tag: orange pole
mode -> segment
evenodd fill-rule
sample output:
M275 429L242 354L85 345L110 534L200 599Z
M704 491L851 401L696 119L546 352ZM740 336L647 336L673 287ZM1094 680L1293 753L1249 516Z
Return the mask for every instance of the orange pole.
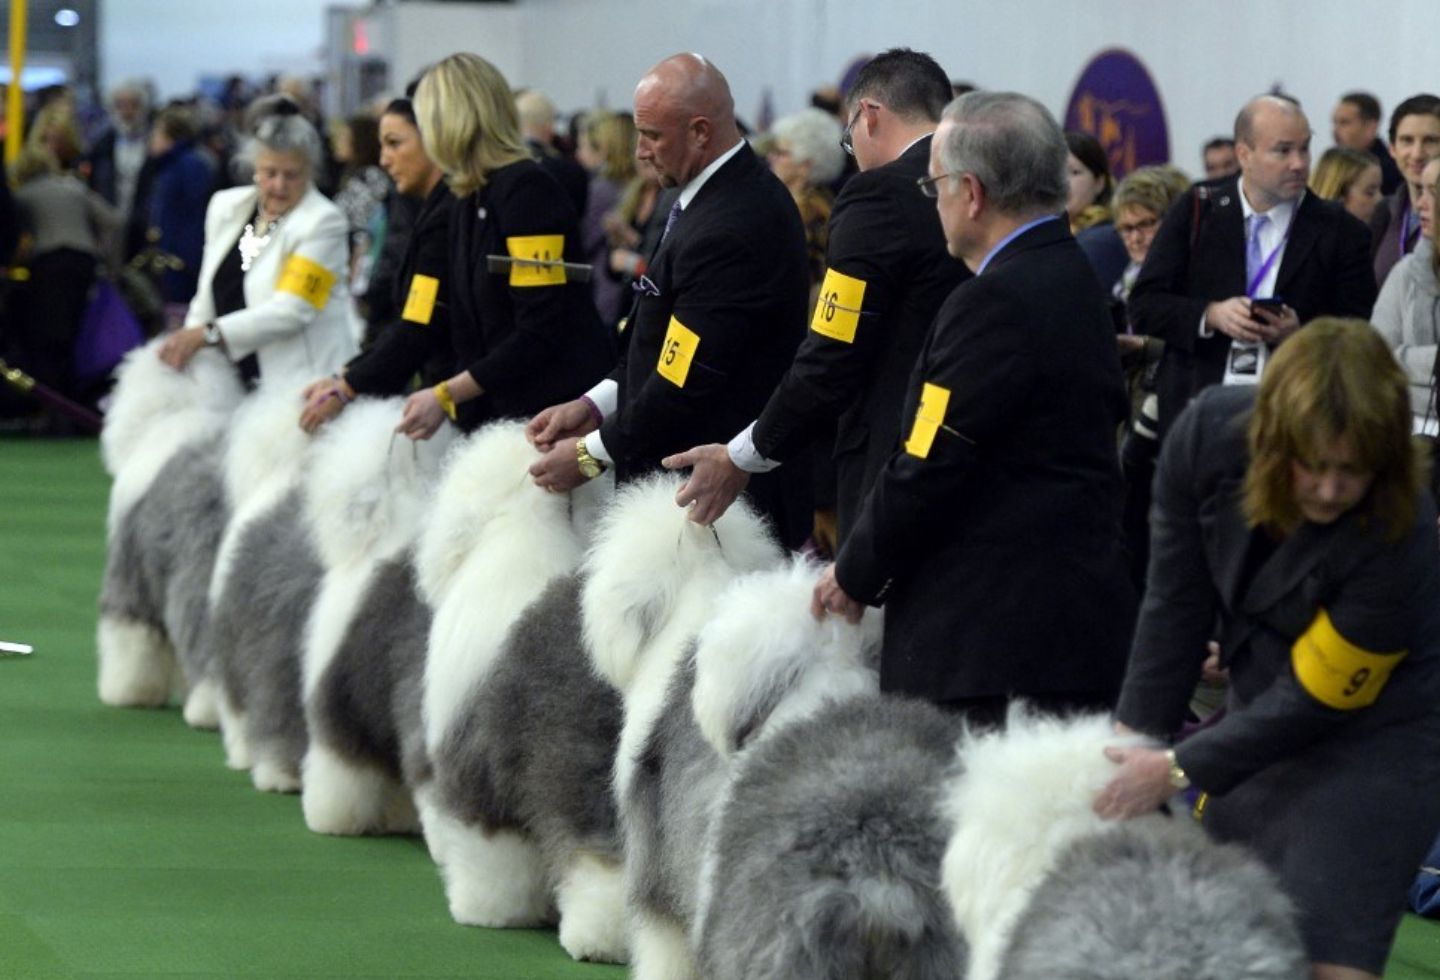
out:
M10 0L10 61L11 77L7 93L6 114L5 159L7 164L13 163L23 146L24 96L21 81L27 47L27 0Z

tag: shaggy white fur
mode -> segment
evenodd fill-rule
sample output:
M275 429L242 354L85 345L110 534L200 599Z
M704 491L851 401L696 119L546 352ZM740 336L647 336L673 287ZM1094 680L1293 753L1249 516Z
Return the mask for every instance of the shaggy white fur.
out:
M598 962L624 963L628 955L625 923L623 866L600 856L582 853L577 855L556 886L556 903L560 914L559 939L562 946L574 959Z
M681 480L678 476L658 475L620 489L614 504L603 516L584 564L586 579L580 600L584 637L594 668L623 695L624 719L616 762L615 784L621 799L629 783L635 758L663 706L670 678L688 644L709 618L718 594L739 575L777 566L784 556L763 522L744 501L737 501L711 530L692 523L673 500Z
M962 767L945 804L955 828L942 864L943 886L962 932L970 944L969 980L994 980L1011 935L1032 894L1063 849L1080 838L1109 833L1121 824L1100 819L1092 810L1092 801L1117 768L1103 754L1105 747L1146 744L1142 737L1116 735L1108 715L1088 715L1066 720L1032 713L1023 706L1012 707L1004 732L968 733L958 749ZM1163 820L1158 816L1138 820Z
M669 923L638 913L631 920L631 941L632 955L630 965L630 980L699 980L699 970L684 933Z
M292 378L267 379L248 397L234 415L224 461L224 484L231 515L219 546L209 589L209 600L213 606L222 594L238 542L249 524L272 508L300 478L312 440L297 424L303 405L299 393L304 384Z
M701 733L722 757L730 757L746 742L815 712L828 703L856 696L878 695L879 611L869 611L859 625L852 625L835 615L818 622L810 612L811 595L821 567L797 556L784 568L753 573L737 579L717 598L713 613L700 632L696 653L696 676L691 701Z
M107 507L107 536L112 538L124 514L141 498L165 463L182 447L193 442L220 438L244 394L237 376L218 352L202 351L185 372L177 372L162 363L156 354L158 339L130 353L122 363L113 401L101 434L102 460L114 478Z
M106 705L130 707L161 707L169 702L179 671L174 650L163 632L142 623L102 614L97 625L97 644L99 663L97 687L100 700Z
M302 809L307 827L315 833L352 836L370 833L411 833L419 831L419 819L407 788L377 770L354 765L312 738L302 764Z
M571 572L580 561L582 542L571 526L567 495L549 493L535 486L527 472L537 453L523 437L523 423L503 422L483 428L452 453L417 551L416 568L422 594L435 611L427 649L422 706L427 748L434 753L473 690L488 673L512 623L553 578Z
M225 757L225 764L228 768L239 771L249 770L254 762L246 734L245 714L237 709L222 687L217 700L219 723Z
M214 730L219 728L218 685L216 680L206 677L191 686L185 698L182 713L185 721L190 727L205 730Z
M270 757L262 752L256 752L253 763L250 769L252 783L255 789L262 792L295 793L301 789L300 774L292 770L284 763Z
M513 831L483 832L456 819L437 807L424 814L423 827L432 855L444 855L439 864L452 917L457 923L498 928L520 928L540 926L554 920L539 848L525 836Z

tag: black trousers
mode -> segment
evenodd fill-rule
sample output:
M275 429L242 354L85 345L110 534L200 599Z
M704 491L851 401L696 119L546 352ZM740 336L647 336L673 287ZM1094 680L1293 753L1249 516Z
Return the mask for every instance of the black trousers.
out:
M74 346L96 277L96 256L78 250L61 248L36 256L30 263L30 277L23 311L15 320L16 333L10 346L19 366L37 380L72 398L79 398L74 375Z

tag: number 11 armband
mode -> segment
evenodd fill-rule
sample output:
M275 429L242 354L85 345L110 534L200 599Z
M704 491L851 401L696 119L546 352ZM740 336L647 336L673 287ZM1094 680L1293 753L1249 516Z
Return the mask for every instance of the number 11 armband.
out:
M1293 644L1291 653L1292 667L1297 680L1307 693L1325 705L1342 710L1351 710L1370 706L1376 700L1393 670L1408 654L1407 650L1379 653L1365 650L1343 637L1336 628L1325 609L1321 608L1312 624Z

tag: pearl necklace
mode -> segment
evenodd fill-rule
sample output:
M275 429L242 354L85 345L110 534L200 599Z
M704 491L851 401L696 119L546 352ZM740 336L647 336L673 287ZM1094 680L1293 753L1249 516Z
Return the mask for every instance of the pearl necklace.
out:
M263 223L258 220L246 224L238 245L241 261L241 272L248 272L256 259L268 244L282 218L276 218ZM258 226L263 224L263 231L258 230Z

